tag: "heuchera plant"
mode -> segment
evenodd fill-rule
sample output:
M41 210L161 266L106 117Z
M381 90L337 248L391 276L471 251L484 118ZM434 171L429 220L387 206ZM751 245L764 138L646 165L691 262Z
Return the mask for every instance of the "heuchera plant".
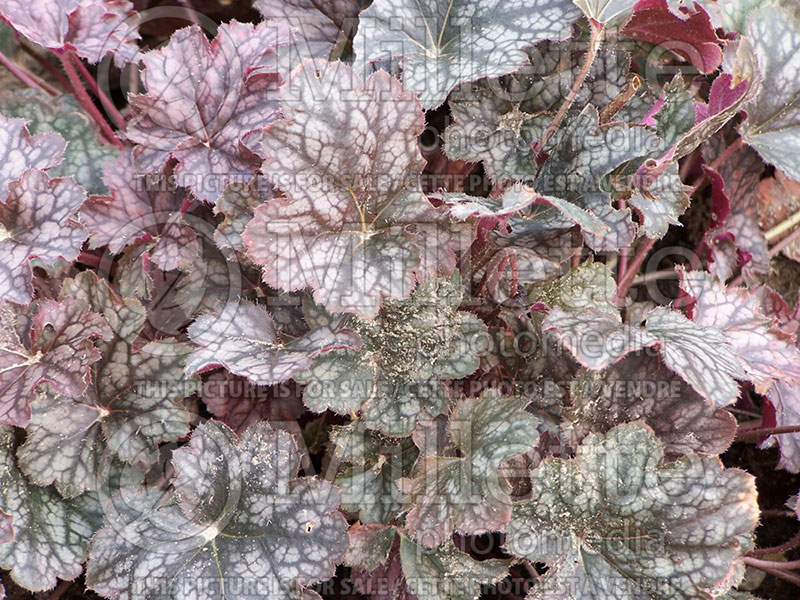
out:
M362 596L374 600L588 600L797 598L800 580L798 479L800 461L800 9L794 0L291 0L160 2L117 0L0 0L0 597L50 598L289 600Z

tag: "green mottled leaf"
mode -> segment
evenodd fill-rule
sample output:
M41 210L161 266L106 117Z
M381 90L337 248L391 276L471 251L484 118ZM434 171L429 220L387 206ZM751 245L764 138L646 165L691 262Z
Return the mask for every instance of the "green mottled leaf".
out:
M419 598L426 598L430 600L477 600L480 594L482 584L495 583L504 577L511 561L499 559L491 559L477 561L455 547L451 540L437 548L431 549L418 545L408 538L402 537L400 545L400 553L403 569L407 583Z
M96 501L86 496L73 500L65 500L53 489L31 485L16 466L14 433L13 428L2 426L0 433L0 510L12 517L14 540L0 545L0 568L9 570L15 582L30 591L42 591L55 587L57 579L72 580L81 574L89 540L96 528L96 515L99 510Z
M568 0L511 0L505 1L439 0L423 3L412 0L375 0L370 7L361 13L359 29L354 41L354 49L362 64L402 56L404 88L419 93L424 109L434 108L442 104L451 90L460 83L487 77L496 77L516 70L527 59L523 48L548 39L563 39L569 36L571 23L580 13Z
M797 122L800 117L800 58L796 51L800 41L800 22L791 14L778 6L765 6L751 14L747 21L745 32L756 56L761 77L761 87L753 102L747 106L748 117L742 127L742 135L745 141L754 147L767 162L775 165L796 180L800 180L800 127Z
M515 397L503 397L493 392L488 392L479 398L467 398L458 403L450 416L449 427L450 436L460 452L459 456L429 456L422 462L412 483L408 502L411 507L406 520L406 526L416 540L425 547L437 546L449 539L453 530L467 534L479 534L500 529L506 525L511 517L511 502L508 483L499 471L503 462L533 449L538 441L538 419L524 411L528 401Z
M397 480L408 475L419 454L412 441L407 438L388 438L365 428L363 420L357 420L345 427L335 428L331 434L332 441L335 445L335 458L347 465L336 477L335 482L340 488L342 493L341 505L344 510L358 512L361 523L375 522L387 523L397 515L403 506L403 498L397 485Z
M349 532L350 546L342 559L345 565L365 571L372 571L387 562L395 536L395 527L373 523L362 524L358 523L350 528Z
M111 145L101 145L95 124L86 116L72 95L64 95L53 99L38 90L26 89L13 92L0 93L0 112L6 116L23 118L28 121L28 129L32 134L49 133L59 133L68 143L61 164L47 171L51 177L64 177L71 176L90 193L104 194L108 192L102 178L104 164L114 159L119 152Z
M527 49L527 62L512 74L460 86L452 93L449 101L453 122L445 132L445 152L451 158L472 161L482 160L487 173L493 181L534 179L538 169L531 144L537 142L547 127L582 66L582 55L576 53L574 43L544 44ZM628 81L630 58L625 51L609 48L600 52L573 104L573 115L590 103L600 110L623 90ZM617 120L638 121L638 114L644 115L643 103L634 97L617 116Z
M19 466L34 484L47 485L54 482L60 493L66 497L74 497L88 490L96 490L103 482L97 479L112 454L127 463L150 464L158 460L158 443L178 440L189 432L189 416L181 401L190 391L189 380L183 380L183 364L190 347L165 341L151 342L136 352L125 340L118 338L99 347L104 357L92 367L94 385L82 396L74 398L52 393L42 394L31 404L32 416L25 444L19 448Z
M647 426L637 423L616 427L606 435L590 435L578 449L574 459L550 458L532 472L532 500L515 505L511 522L507 528L507 547L515 556L546 562L550 568L539 585L532 590L530 599L630 599L647 597L663 599L707 597L708 592L727 578L741 556L752 546L752 533L759 518L753 477L737 469L725 469L717 457L693 455L665 464L659 443Z
M362 337L364 345L360 351L333 351L315 360L308 371L294 376L299 382L308 384L304 393L304 403L315 412L322 412L328 408L343 414L361 410L366 425L392 435L408 435L414 427L418 416L425 412L431 415L441 414L446 408L448 393L439 380L466 377L479 367L479 354L487 341L487 332L484 324L474 316L458 310L462 294L460 277L457 271L452 277L432 280L417 288L408 300L386 300L375 321L353 320L351 325Z

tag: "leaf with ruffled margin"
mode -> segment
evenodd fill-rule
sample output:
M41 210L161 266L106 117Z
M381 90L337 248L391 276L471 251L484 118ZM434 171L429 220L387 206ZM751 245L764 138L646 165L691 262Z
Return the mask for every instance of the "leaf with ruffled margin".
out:
M697 301L691 307L693 320L702 327L718 329L741 365L747 379L751 380L759 393L764 393L772 381L800 381L800 350L772 329L772 319L763 313L756 296L742 288L727 288L720 280L703 272L681 272L681 288Z
M30 135L23 119L9 119L0 114L0 202L5 202L9 191L8 186L25 172L30 169L40 169L45 170L56 166L62 161L66 147L65 141L60 135L53 133L42 133L35 135Z
M167 597L196 600L224 597L239 600L254 594L279 600L289 600L297 590L331 577L348 544L347 523L336 510L340 494L332 484L312 478L296 478L299 462L296 444L291 436L264 423L251 427L238 440L233 432L218 422L210 421L196 428L188 445L173 452L175 494L165 499L161 494L141 490L116 503L106 512L106 526L93 537L87 569L87 586L102 595L127 600L167 593Z
M621 30L620 35L646 41L656 45L664 44L665 47L677 53L704 73L713 73L722 61L721 41L717 36L708 14L699 5L679 16L669 10L667 0L641 0L635 4L632 16Z
M364 420L357 420L347 426L334 428L330 435L335 447L334 459L346 465L336 476L335 483L340 487L342 495L341 504L342 508L349 511L358 512L360 521L366 523L376 522L388 523L403 509L403 498L397 485L398 480L409 475L419 453L410 438L387 438L365 428Z
M356 591L372 600L418 600L416 594L411 590L404 574L400 552L401 536L397 535L395 527L378 526L374 523L361 526L354 526L350 532L350 549L343 559L345 565L351 566L350 578ZM387 555L377 566L371 567L373 560L379 558L385 539L391 533L390 546Z
M95 248L107 245L110 253L118 254L129 244L142 239L153 240L151 255L154 262L166 271L188 266L196 259L198 252L197 234L182 220L182 208L187 198L185 192L171 188L166 178L137 176L131 149L126 149L113 161L106 164L103 174L103 180L110 191L110 196L92 196L84 204L81 210L82 221L91 234L88 246Z
M402 537L400 544L400 555L405 578L410 588L420 598L431 600L477 600L481 591L481 584L494 584L504 577L510 564L510 560L498 559L489 559L477 561L466 553L458 550L450 539L438 548L429 549L414 543L410 538Z
M190 381L183 378L183 363L190 349L187 345L164 340L149 343L136 351L125 338L117 336L113 341L97 344L103 358L91 367L93 383L82 396L74 398L54 393L41 393L31 405L32 414L25 443L18 450L19 466L33 484L46 485L53 483L64 497L74 497L87 490L93 491L103 484L96 479L103 471L104 464L114 455L126 463L151 464L158 459L158 445L163 442L174 442L189 433L189 416L181 400L191 392ZM142 321L134 316L134 323L126 326L141 329Z
M37 313L25 315L22 310L5 303L0 310L0 321L3 325L0 337L0 422L25 427L30 419L29 403L35 398L35 388L42 382L47 382L57 391L71 397L78 397L86 391L89 381L90 366L100 359L100 353L93 345L91 340L98 337L109 338L111 330L100 315L88 311L84 302L69 297L61 301L45 300L39 303Z
M308 368L315 356L334 349L357 348L361 345L360 337L354 331L341 328L339 322L332 323L330 327L317 327L298 339L286 342L282 340L272 318L263 308L246 301L228 303L216 312L201 316L189 327L188 334L196 346L186 361L186 373L191 374L203 372L220 366L235 374L240 375L259 385L272 385L288 380L298 371Z
M652 346L657 346L666 365L694 387L697 392L717 406L724 406L736 401L740 392L736 379L743 380L747 378L739 359L721 331L712 326L705 327L690 320L677 311L660 307L647 313L645 326L623 322L617 313L602 312L593 307L582 311L570 312L554 306L541 324L544 331L554 331L558 340L584 366L592 370L598 370L608 367L630 353Z
M107 191L101 177L103 165L117 156L117 151L113 146L101 145L98 139L96 127L88 118L71 95L64 95L55 100L36 89L25 89L0 94L0 112L6 116L23 118L29 121L28 129L32 134L57 133L64 137L68 143L62 163L48 170L48 174L53 177L62 177L73 176L77 182L91 193L106 193Z
M506 546L513 555L548 564L550 569L530 595L531 600L592 598L631 599L645 596L662 599L706 597L711 589L725 581L742 555L752 546L752 534L759 516L753 477L737 469L725 469L717 457L693 455L665 464L660 445L650 429L639 423L618 426L605 435L597 434L587 437L572 460L557 458L547 460L531 473L533 500L515 504L512 520L507 529Z
M501 397L498 393L488 392L478 398L466 398L457 404L450 417L449 428L450 436L460 452L459 456L430 456L420 463L419 470L412 482L407 501L410 507L406 520L406 525L413 538L426 547L438 546L450 538L453 530L466 534L481 534L502 529L511 518L511 501L508 484L500 472L500 467L503 462L535 448L538 441L538 419L524 410L529 401L515 397Z
M178 184L189 188L198 199L214 204L226 185L236 181L248 181L255 173L256 164L252 155L241 143L242 136L274 121L279 113L277 88L281 77L276 73L278 47L289 40L288 30L273 23L263 22L255 26L234 21L220 26L211 43L197 24L174 32L167 47L145 53L141 58L145 68L140 75L148 93L130 97L130 102L134 115L125 135L136 144L134 159L137 170L149 173L160 171L171 156L178 161L174 174Z
M354 49L363 68L370 63L395 57L402 57L404 88L419 93L424 109L436 108L444 102L449 92L458 84L486 77L496 77L514 71L524 63L526 55L522 49L543 40L560 40L569 36L572 22L581 14L569 0L438 0L424 3L413 0L377 0L360 15L359 29L354 41Z
M670 226L680 224L679 218L685 211L690 203L689 192L691 187L683 185L680 179L677 162L673 162L652 182L648 181L646 185L640 185L635 187L631 196L627 201L642 217L641 229L647 237L659 239L663 237Z
M448 104L451 110L452 123L446 128L444 149L449 158L473 161L482 160L488 176L494 181L533 179L538 169L531 144L538 140L552 120L551 111L557 110L582 66L582 55L574 52L574 43L539 44L527 51L527 63L512 74L458 86L451 95ZM608 48L599 52L573 104L575 113L590 103L599 109L611 102L627 85L630 71L630 57L625 51ZM638 121L634 114L643 103L635 97L616 118L627 121Z
M333 351L315 359L308 371L294 375L298 382L307 384L303 398L305 405L315 412L323 412L329 408L342 415L361 410L367 426L395 436L404 436L411 433L419 416L425 413L435 416L445 411L449 394L441 380L465 377L477 369L480 362L479 353L487 347L488 337L485 325L477 317L458 310L462 296L460 275L456 270L451 277L431 280L418 288L408 300L386 300L374 321L355 320L352 325L365 341L360 351Z
M121 68L133 59L137 52L138 28L139 16L133 9L133 4L126 0L0 0L0 14L19 32L34 43L56 51L75 49L79 55L93 63L99 62L107 53L113 53L116 65Z
M800 44L800 21L784 9L774 6L766 6L752 13L747 21L746 34L758 60L758 67L762 75L761 88L757 96L747 108L748 117L741 129L744 140L756 149L765 161L775 165L790 175L793 179L800 180L800 71L800 55L795 51Z
M601 373L582 369L570 385L570 397L572 405L564 415L570 423L568 434L570 440L579 440L591 433L603 433L620 424L642 419L654 432L663 446L664 452L669 460L691 453L722 454L733 442L737 429L736 420L729 411L711 405L669 369L656 357L640 353L627 356Z
M456 265L446 218L432 207L420 188L419 177L425 165L416 141L424 126L424 115L416 98L382 70L371 75L365 83L343 63L305 62L284 89L283 111L286 118L265 128L261 145L263 174L289 197L277 197L257 209L243 236L250 258L263 267L263 280L270 286L288 291L311 287L315 300L334 312L348 311L370 319L377 313L382 297L407 298L416 281L450 273Z
M72 580L79 576L82 571L89 539L98 527L99 507L95 499L85 496L72 500L63 500L54 489L31 486L16 465L15 456L16 445L13 428L2 426L0 430L0 464L4 465L0 471L0 510L12 516L14 540L0 545L0 568L9 570L14 581L28 590L41 591L53 588L59 579Z
M364 571L372 571L387 562L395 537L395 528L377 523L355 523L348 532L350 543L349 547L343 558L343 564Z
M52 264L60 258L70 261L77 259L82 244L88 234L81 224L73 218L86 197L85 191L70 178L51 179L42 171L34 169L23 174L20 178L9 185L9 196L5 203L0 205L0 301L9 300L26 305L31 299L33 291L30 258L36 258L47 264Z
M264 19L273 20L292 27L297 41L288 50L294 53L289 64L296 65L306 58L324 58L332 61L342 59L345 53L347 44L355 32L358 22L358 14L368 4L368 0L339 0L323 2L312 0L255 0L254 7L260 12Z
M597 109L588 105L583 111L558 131L548 147L549 157L538 174L534 188L540 193L558 197L571 202L593 214L607 227L608 231L600 236L584 231L585 242L596 251L606 250L615 251L630 244L635 232L629 208L619 209L612 207L610 194L602 189L603 179L622 164L646 155L656 148L660 143L655 134L643 127L614 122L600 126Z

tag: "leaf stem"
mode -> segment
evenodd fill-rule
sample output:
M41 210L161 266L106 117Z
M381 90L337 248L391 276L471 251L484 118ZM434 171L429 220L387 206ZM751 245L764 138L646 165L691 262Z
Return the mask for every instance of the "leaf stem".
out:
M751 550L748 554L755 557L762 556L784 552L792 549L800 545L800 530L794 536L785 542L779 545L771 547L762 548Z
M94 77L81 60L74 53L69 56L77 67L80 74L88 84L92 92L99 100L108 114L113 119L114 123L119 129L124 131L126 127L125 119L109 97L101 90Z
M769 435L780 435L800 432L800 424L796 425L765 428L746 428L737 430L736 439L755 437L761 437Z
M123 145L116 136L108 123L104 118L89 96L85 89L81 80L69 59L69 52L57 54L72 87L76 98L87 113L90 115L100 128L103 134L109 141L120 149L123 149Z
M619 306L626 296L638 272L646 257L655 244L657 240L656 238L646 238L646 240L639 246L635 255L631 260L622 280L618 282L617 289L612 300Z
M13 75L20 81L27 86L31 88L40 90L49 96L53 96L53 94L44 87L36 76L23 66L17 64L0 52L0 63Z
M534 158L537 162L540 155L560 125L577 96L593 64L598 52L602 39L603 25L589 18L590 30L590 37L589 44L582 68L575 80L567 96L557 112L555 116L543 134L534 151Z
M797 211L785 220L765 232L765 237L769 243L791 229L798 224L800 224L800 211Z
M34 59L53 76L66 91L70 90L70 86L67 80L57 67L38 53L30 48L27 44L21 42L20 47L23 51ZM59 90L48 82L43 79L36 77L40 84L44 84L54 95L60 95L65 92Z
M744 563L750 566L761 569L790 570L800 568L800 560L786 561L777 561L765 560L749 556L745 556L743 559Z
M769 250L769 256L772 257L779 253L786 247L794 242L800 235L800 226L790 234L782 239L774 246Z

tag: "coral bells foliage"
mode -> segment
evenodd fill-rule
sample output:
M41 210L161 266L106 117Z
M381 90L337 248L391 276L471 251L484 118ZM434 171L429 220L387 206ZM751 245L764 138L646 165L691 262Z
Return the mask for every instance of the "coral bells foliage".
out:
M775 547L758 547L755 527L771 523L759 510L756 475L770 477L769 509L788 503L780 519L799 514L786 472L800 473L800 313L795 262L800 256L800 12L790 0L381 0L197 2L140 13L148 3L123 0L0 0L0 596L23 598L60 586L54 595L95 593L110 599L333 598L357 592L374 600L526 600L752 598L765 572L772 590L800 582L797 536L765 535Z

